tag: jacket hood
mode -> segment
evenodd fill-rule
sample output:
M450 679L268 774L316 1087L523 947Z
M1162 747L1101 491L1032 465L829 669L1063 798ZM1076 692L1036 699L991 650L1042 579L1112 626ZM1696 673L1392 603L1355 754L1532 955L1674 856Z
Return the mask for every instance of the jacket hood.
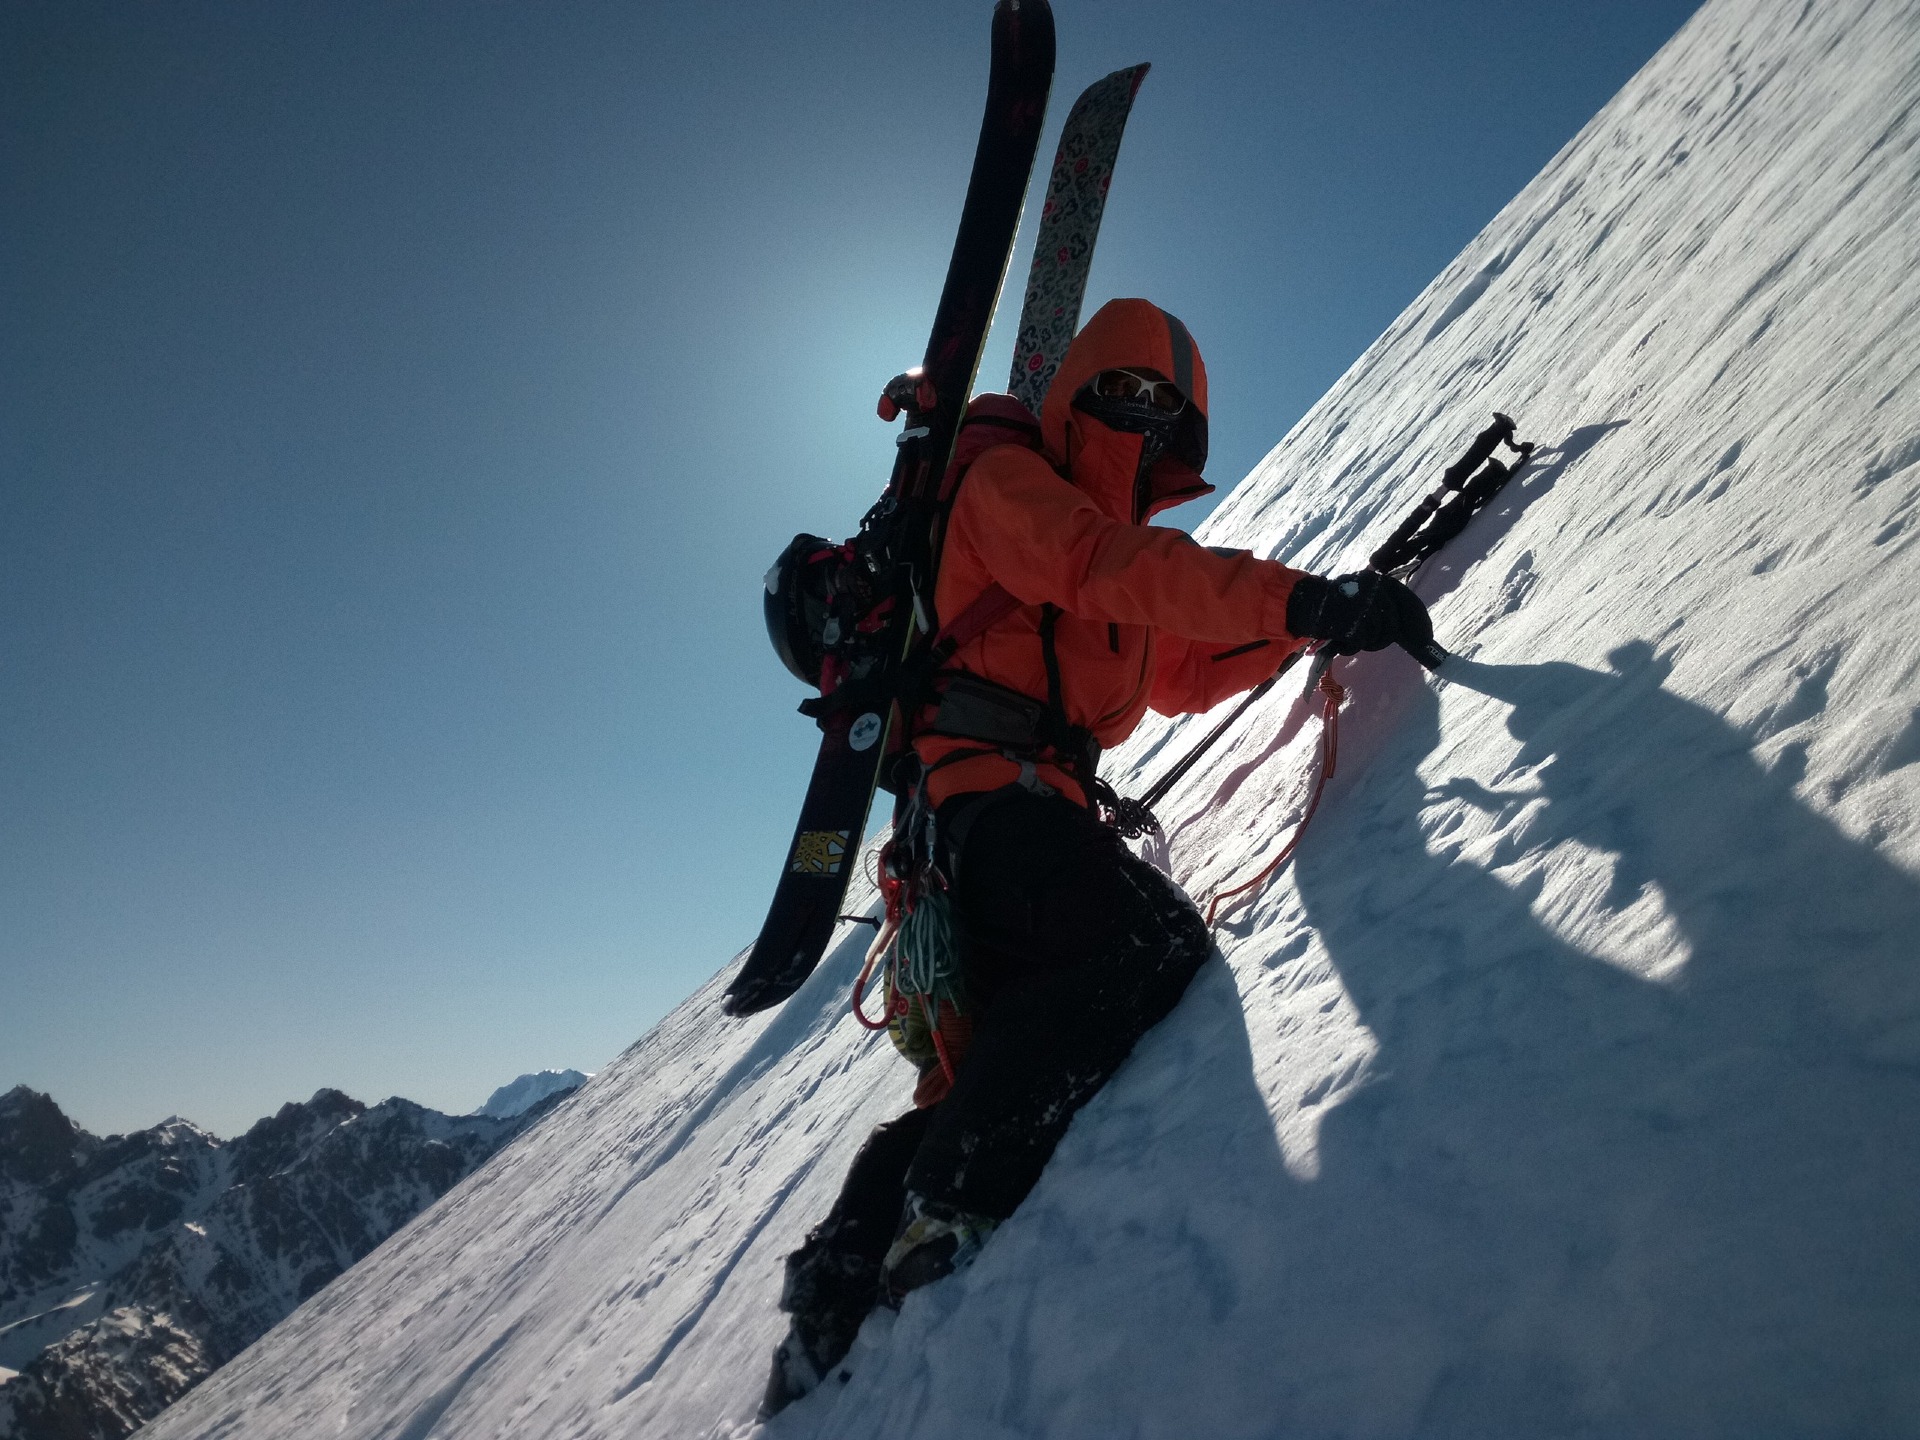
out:
M1135 481L1143 437L1112 430L1072 407L1073 396L1099 371L1119 367L1152 370L1172 380L1188 398L1189 438L1204 464L1207 417L1207 381L1203 361L1185 326L1175 317L1144 299L1111 300L1093 315L1071 343L1044 401L1041 418L1043 443L1076 484L1114 518L1133 523L1212 490L1193 468L1168 456L1155 464L1144 496L1136 493Z

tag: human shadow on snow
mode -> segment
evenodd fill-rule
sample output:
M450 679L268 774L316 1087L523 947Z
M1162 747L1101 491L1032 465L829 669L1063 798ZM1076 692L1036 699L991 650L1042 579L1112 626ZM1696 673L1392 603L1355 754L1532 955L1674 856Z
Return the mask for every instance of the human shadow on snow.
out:
M1911 1434L1920 1421L1920 1185L1914 936L1920 935L1920 885L1798 799L1790 777L1760 767L1747 737L1717 715L1662 688L1666 664L1641 643L1614 652L1611 670L1448 662L1445 677L1507 703L1520 794L1454 781L1429 791L1414 768L1438 744L1438 696L1403 670L1373 718L1379 749L1298 856L1297 882L1310 919L1378 1048L1366 1083L1322 1125L1319 1179L1295 1197L1318 1244L1312 1261L1284 1277L1294 1296L1282 1365L1341 1359L1354 1380L1402 1395L1401 1433ZM1570 946L1533 913L1538 886L1504 883L1503 865L1573 840L1614 857L1609 909L1648 899L1662 905L1688 952L1678 973L1657 984ZM1425 830L1428 807L1450 797L1500 809L1510 820L1482 867ZM1329 1331L1320 1302L1337 1302L1341 1320Z
M848 1386L794 1408L792 1436L1207 1435L1211 1437L1914 1434L1920 1423L1920 1187L1911 938L1920 932L1920 885L1807 806L1727 721L1663 688L1665 663L1637 644L1616 652L1609 670L1448 662L1445 677L1503 702L1520 754L1492 785L1419 776L1440 735L1437 693L1394 656L1362 661L1335 787L1294 863L1305 914L1367 1033L1351 1032L1360 1078L1346 1091L1288 1093L1338 1039L1303 1016L1326 977L1300 928L1272 922L1226 966L1217 960L1073 1127L1035 1193L966 1275L924 1292L860 1343ZM1535 915L1538 888L1501 874L1572 840L1614 857L1608 907L1661 905L1688 958L1656 982L1581 950ZM1457 801L1495 811L1496 835L1466 846Z

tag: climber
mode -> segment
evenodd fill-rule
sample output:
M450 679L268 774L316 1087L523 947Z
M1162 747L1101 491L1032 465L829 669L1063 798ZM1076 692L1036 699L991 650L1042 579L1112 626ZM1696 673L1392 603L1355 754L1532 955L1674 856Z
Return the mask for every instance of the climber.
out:
M917 856L907 882L921 901L950 912L954 972L941 1000L895 1036L923 1068L914 1109L872 1132L830 1212L789 1259L781 1305L793 1322L776 1355L762 1413L772 1414L817 1385L845 1355L867 1313L968 1264L1031 1190L1074 1114L1113 1076L1142 1035L1172 1010L1212 947L1205 924L1177 885L1131 852L1101 816L1098 753L1127 738L1149 708L1164 714L1199 712L1267 678L1310 641L1338 655L1433 639L1425 607L1400 581L1369 571L1327 580L1245 552L1206 549L1181 531L1147 523L1162 510L1206 493L1207 383L1201 359L1181 321L1141 299L1107 303L1074 339L1043 405L1037 445L997 444L974 459L952 503L938 569L936 608L941 617L993 616L989 625L950 624L952 646L908 725L916 771L896 818L894 846Z

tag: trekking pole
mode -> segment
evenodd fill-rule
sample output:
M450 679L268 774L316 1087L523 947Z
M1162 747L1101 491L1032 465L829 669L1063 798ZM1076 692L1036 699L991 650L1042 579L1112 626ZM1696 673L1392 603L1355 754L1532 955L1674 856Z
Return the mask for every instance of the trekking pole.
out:
M1514 419L1495 411L1493 424L1477 435L1464 455L1444 472L1439 486L1421 501L1370 559L1368 568L1407 581L1523 468L1536 448L1532 442L1516 442ZM1234 709L1160 778L1138 801L1124 802L1138 821L1134 834L1161 828L1151 810L1256 703L1265 696L1307 651L1297 651L1273 675L1252 688ZM1323 682L1331 656L1321 656L1309 678L1309 689ZM1503 464L1493 453L1503 444L1518 456L1511 464Z
M1369 568L1407 580L1472 518L1527 463L1536 447L1530 442L1515 442L1513 419L1496 411L1494 424L1477 436L1462 459L1444 473L1441 485L1421 502L1370 561ZM1211 928L1224 902L1259 889L1291 859L1319 805L1336 766L1338 714L1347 692L1330 674L1331 652L1320 652L1309 678L1309 690L1318 688L1323 695L1322 732L1319 773L1305 809L1293 833L1277 855L1251 879L1212 895L1205 920ZM1503 443L1518 456L1510 465L1501 463L1492 453ZM1203 743L1210 744L1218 737L1218 730Z
M1212 731L1166 772L1137 802L1149 812L1170 791L1226 732L1233 727L1247 710L1270 691L1299 661L1306 651L1297 651L1286 659L1276 673L1251 688L1239 703Z
M1297 663L1305 651L1297 651L1286 659L1274 674L1251 688L1229 714L1206 736L1169 769L1146 793L1137 798L1120 797L1107 785L1101 802L1112 812L1110 821L1124 838L1133 839L1150 832L1159 833L1161 828L1153 809L1221 737Z

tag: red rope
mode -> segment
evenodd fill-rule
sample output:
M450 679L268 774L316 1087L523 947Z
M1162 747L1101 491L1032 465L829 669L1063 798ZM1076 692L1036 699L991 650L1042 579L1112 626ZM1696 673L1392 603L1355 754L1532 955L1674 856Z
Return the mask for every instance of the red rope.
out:
M1337 759L1337 717L1345 695L1345 689L1331 677L1330 670L1322 670L1317 686L1322 696L1322 735L1320 771L1306 809L1293 834L1277 856L1255 876L1239 885L1214 893L1207 911L1206 922L1211 928L1223 903L1233 897L1261 886L1280 870L1291 857L1319 805L1327 783L1334 773Z
M928 1024L930 1036L947 1083L950 1088L955 1081L955 1070L939 1028L938 1002L930 1002L924 995L919 998Z
M875 874L875 882L884 902L884 918L868 951L861 971L852 988L850 1008L860 1024L870 1031L886 1029L890 1023L891 1010L885 1005L879 1020L869 1020L862 1009L863 991L881 957L888 951L897 935L904 916L904 885L889 874L883 861L892 841L879 852L881 858Z
M851 998L851 1010L857 1021L867 1030L874 1031L886 1029L889 1023L889 1013L884 1007L879 1020L869 1020L862 1008L863 991L881 954L893 936L884 930L876 939L869 951L862 969L853 987Z

